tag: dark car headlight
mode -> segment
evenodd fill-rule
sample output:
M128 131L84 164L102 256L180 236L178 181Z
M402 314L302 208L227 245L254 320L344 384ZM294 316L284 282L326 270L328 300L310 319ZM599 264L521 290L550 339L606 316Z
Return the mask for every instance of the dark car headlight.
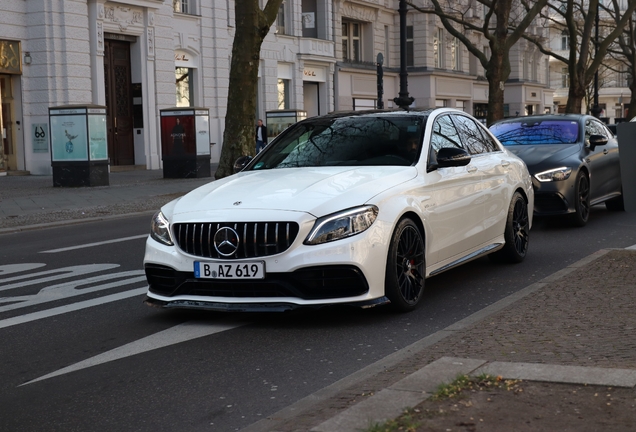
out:
M571 176L572 169L568 167L561 167L535 174L535 178L541 182L560 181L566 180Z
M160 210L153 215L151 222L151 238L163 244L170 246L174 245L171 237L170 230L170 223L166 218Z
M370 205L341 211L318 219L303 243L307 245L315 245L333 241L349 237L363 232L369 228L377 218L378 210L376 206Z

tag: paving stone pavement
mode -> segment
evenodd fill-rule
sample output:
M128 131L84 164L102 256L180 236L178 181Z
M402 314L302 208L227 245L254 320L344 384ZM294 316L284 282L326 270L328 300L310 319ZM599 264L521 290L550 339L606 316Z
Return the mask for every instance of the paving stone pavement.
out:
M635 389L636 375L636 249L602 250L496 303L369 366L246 428L244 432L295 432L300 431L341 432L365 430L369 424L397 417L404 408L413 406L428 397L440 383L451 381L458 373L477 374L485 371L505 377L560 383L598 383ZM87 188L54 188L51 176L0 176L0 235L10 232L153 211L168 201L214 179L164 179L161 170L110 173L110 186Z

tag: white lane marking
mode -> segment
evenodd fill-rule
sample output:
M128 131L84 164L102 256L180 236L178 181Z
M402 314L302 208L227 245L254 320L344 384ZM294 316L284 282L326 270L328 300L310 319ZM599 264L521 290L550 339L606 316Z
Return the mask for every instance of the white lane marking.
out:
M33 279L23 282L0 286L0 291L3 291L51 281L68 278L81 275L109 270L119 267L119 264L92 264L88 265L80 265L45 271L34 273L29 273L4 279L0 279L0 284L28 279ZM14 272L18 265L7 265L5 266L0 266L0 271L6 268L9 273ZM50 277L38 279L40 276L55 275Z
M145 287L118 293L80 302L28 314L2 320L0 320L0 329L30 322L66 313L104 304L132 297L147 293L147 288Z
M117 348L38 378L20 385L22 386L94 366L165 347L194 339L229 330L245 325L245 322L212 324L193 322L186 322L179 325Z
M23 272L33 270L47 265L43 263L28 263L26 264L20 264L4 265L0 266L0 276L7 274Z
M44 251L38 253L56 253L79 249L84 248L99 246L103 245L108 244L132 240L143 238L147 238L149 234L145 234L141 235L134 236L98 242L80 245Z
M44 288L34 295L16 296L0 298L0 303L11 303L0 307L0 312L2 312L68 298L103 290L146 281L146 278L143 270L128 271L116 273L112 273L50 286ZM85 288L79 288L79 287L109 280L115 280L101 285L96 285Z
M636 250L636 245L632 245L632 246L625 248L628 250Z

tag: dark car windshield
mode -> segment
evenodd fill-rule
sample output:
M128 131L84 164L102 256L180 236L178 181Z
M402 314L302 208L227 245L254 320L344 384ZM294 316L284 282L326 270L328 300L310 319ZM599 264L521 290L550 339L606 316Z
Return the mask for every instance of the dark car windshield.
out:
M426 117L409 115L380 115L370 116L357 116L337 118L319 118L301 122L288 129L260 153L248 169L255 170L296 167L397 165L410 166L416 161L421 149L422 132Z
M578 122L570 120L547 120L543 121L539 120L520 120L516 121L497 123L490 127L491 132L495 135L504 146L525 145L569 144L577 143L579 140L579 126Z

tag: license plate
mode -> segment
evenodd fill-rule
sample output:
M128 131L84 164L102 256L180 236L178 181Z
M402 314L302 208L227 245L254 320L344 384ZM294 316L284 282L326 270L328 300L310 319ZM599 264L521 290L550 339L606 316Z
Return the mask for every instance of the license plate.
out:
M194 272L195 278L226 279L264 279L265 275L265 265L263 261L257 262L223 263L194 262Z

